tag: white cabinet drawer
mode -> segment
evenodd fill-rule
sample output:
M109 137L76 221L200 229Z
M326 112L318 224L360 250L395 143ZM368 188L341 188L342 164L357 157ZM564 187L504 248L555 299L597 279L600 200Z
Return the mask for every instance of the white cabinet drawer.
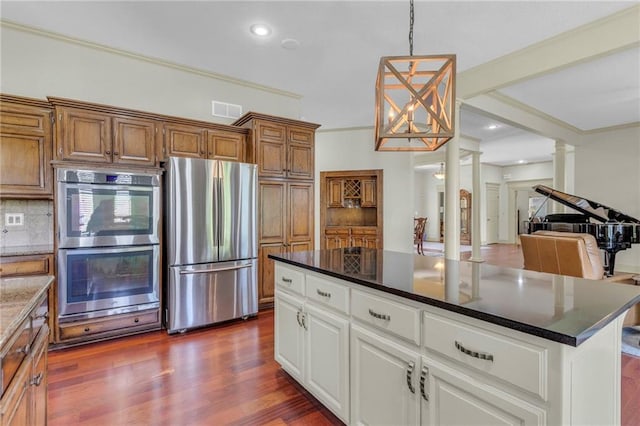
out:
M426 348L440 353L466 365L482 371L490 375L508 382L514 385L539 396L545 401L547 397L547 349L485 330L478 329L471 325L424 312L423 341Z
M280 288L289 290L304 296L304 273L281 265L280 263L276 262L275 267L275 285Z
M343 313L348 314L349 312L349 291L348 287L335 283L313 275L306 275L306 282L305 286L307 299L314 301L333 308Z
M420 310L415 308L353 289L352 294L352 315L357 318L366 323L413 342L418 345L420 344Z

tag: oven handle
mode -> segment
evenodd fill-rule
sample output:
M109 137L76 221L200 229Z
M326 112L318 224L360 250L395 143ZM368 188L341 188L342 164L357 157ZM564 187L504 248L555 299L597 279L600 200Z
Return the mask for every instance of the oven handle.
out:
M214 269L192 270L184 270L180 271L180 275L195 274L205 273L209 273L225 271L236 270L246 268L248 268L252 266L252 264L245 264L237 266L225 267Z

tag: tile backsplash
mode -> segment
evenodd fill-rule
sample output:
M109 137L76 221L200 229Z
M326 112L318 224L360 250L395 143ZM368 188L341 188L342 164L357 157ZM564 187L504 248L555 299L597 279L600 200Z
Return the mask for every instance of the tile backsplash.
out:
M20 200L4 199L0 201L0 254L11 251L11 248L18 247L53 245L53 202L48 200ZM8 226L6 218L6 214L11 214L14 213L22 213L24 219L23 223L17 226Z

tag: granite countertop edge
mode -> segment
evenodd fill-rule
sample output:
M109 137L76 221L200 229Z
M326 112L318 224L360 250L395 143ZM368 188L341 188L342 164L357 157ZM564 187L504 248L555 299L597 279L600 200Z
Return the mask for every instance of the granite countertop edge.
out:
M308 270L316 272L346 281L422 303L466 316L484 321L517 331L536 336L573 347L577 347L623 312L633 306L638 301L630 301L617 312L607 316L593 326L581 333L574 336L538 327L525 323L468 308L425 296L407 292L390 287L382 286L363 279L312 266L299 262L281 257L276 254L271 254L267 257L275 260Z
M27 246L5 247L0 251L0 257L24 256L33 255L54 254L53 245L38 245L36 246Z
M24 304L21 310L14 317L11 322L0 330L0 351L4 350L4 345L9 341L18 328L27 317L28 315L35 306L38 300L49 288L55 278L53 275L48 275L46 280L34 294L27 300L19 301ZM5 280L23 280L27 282L34 279L34 277L38 277L42 278L44 276L27 276L25 277L21 277L5 279L0 279L0 281ZM3 302L0 293L0 308L2 308Z

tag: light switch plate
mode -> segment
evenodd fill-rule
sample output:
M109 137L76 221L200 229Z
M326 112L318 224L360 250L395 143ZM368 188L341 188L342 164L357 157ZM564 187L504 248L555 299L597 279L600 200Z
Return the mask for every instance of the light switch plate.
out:
M24 213L5 213L5 225L6 227L10 227L23 226L24 224Z

